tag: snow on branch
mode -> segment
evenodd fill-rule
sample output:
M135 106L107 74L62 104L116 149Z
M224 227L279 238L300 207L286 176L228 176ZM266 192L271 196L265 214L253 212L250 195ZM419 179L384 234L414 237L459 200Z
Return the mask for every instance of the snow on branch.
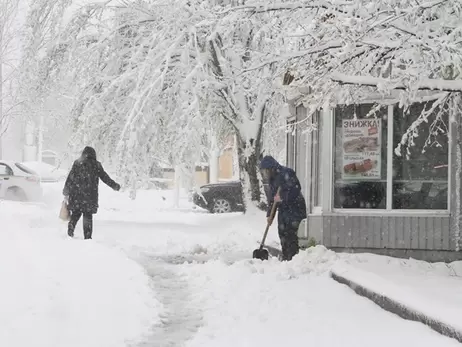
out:
M330 77L332 81L342 84L347 84L376 87L380 89L384 86L389 87L386 89L411 90L437 90L449 92L462 92L462 80L453 80L431 79L422 79L418 81L413 85L408 85L401 80L391 80L383 78L379 78L370 76L352 76L339 73L333 73Z
M316 8L330 9L336 11L340 13L347 13L342 10L331 4L325 1L312 1L308 2L304 1L303 2L285 3L277 3L273 5L263 4L245 5L232 7L225 10L219 12L219 14L227 14L233 11L245 11L250 12L255 14L279 11L289 11L303 9L318 9Z

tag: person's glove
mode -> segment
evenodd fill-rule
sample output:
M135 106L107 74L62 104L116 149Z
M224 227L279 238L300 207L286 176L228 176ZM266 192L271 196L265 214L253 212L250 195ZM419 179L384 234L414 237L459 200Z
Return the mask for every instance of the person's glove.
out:
M120 184L116 184L114 188L115 191L120 191L121 187Z
M274 203L278 203L282 202L282 200L279 194L276 194L274 198Z

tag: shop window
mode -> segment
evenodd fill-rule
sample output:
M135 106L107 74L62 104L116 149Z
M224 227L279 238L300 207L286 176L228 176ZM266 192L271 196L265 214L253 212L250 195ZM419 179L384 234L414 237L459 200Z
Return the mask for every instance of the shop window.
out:
M448 210L449 146L449 113L447 108L438 106L431 102L426 103L415 103L405 109L396 106L382 106L370 104L340 106L335 109L335 140L334 187L333 208L416 210ZM393 141L388 149L388 138ZM393 115L392 119L388 119L387 114ZM388 164L388 156L392 161Z
M439 107L433 107L433 103L416 103L406 110L394 106L393 133L393 149L397 148L401 142L401 146L393 152L393 209L413 209L444 210L448 209L448 159L449 155L448 126L448 111Z
M369 104L356 105L338 106L335 110L335 143L334 184L334 208L375 209L385 209L387 205L387 139L388 124L387 117L388 107Z

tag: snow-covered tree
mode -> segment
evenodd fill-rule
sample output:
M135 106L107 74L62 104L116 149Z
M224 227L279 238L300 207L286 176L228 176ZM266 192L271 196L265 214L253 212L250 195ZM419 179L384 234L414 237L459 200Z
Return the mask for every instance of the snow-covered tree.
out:
M402 141L395 150L400 156L402 147L412 146L417 127L429 126L431 135L441 127L447 128L441 117L442 110L448 111L452 120L460 116L460 97L462 90L462 27L460 23L462 12L462 2L455 0L417 1L413 0L349 0L338 2L285 0L287 1L249 1L230 7L226 11L254 17L271 13L281 21L285 45L283 52L266 51L266 64L277 64L285 73L286 91L296 94L303 90L303 101L310 111L308 116L325 105L347 104L359 102L372 94L378 100L391 97L400 101L400 105L406 109L414 102L421 100L432 101L430 111L426 108L402 136ZM441 110L435 120L428 125L429 115L436 109ZM421 150L433 142L429 139ZM253 68L260 68L262 64L256 64Z
M260 195L256 164L261 151L263 126L274 91L272 86L275 69L270 65L248 72L245 68L262 60L258 48L272 39L261 32L252 28L252 20L248 18L243 22L222 21L228 15L219 13L223 5L216 5L214 1L177 1L173 2L128 2L112 7L108 4L89 5L82 8L67 25L57 40L50 46L54 53L58 47L63 48L62 60L52 60L56 65L52 75L73 70L73 85L77 88L74 115L77 136L81 141L113 149L122 167L131 169L122 173L128 178L138 176L151 165L148 161L157 157L151 150L165 149L169 157L181 162L191 158L191 150L199 147L200 139L210 130L204 128L220 122L205 117L216 117L226 122L237 137L241 170L250 184L253 199L258 200ZM203 112L206 100L221 103L224 107L217 112ZM172 141L168 141L162 133L168 133ZM174 127L177 137L170 131Z
M179 166L203 151L204 137L223 120L237 138L240 168L252 199L258 201L260 194L257 166L263 143L277 144L272 139L273 134L282 134L284 121L279 111L284 100L278 92L310 87L304 101L312 112L328 103L352 103L372 92L388 95L394 90L401 90L400 99L405 106L421 89L436 89L442 91L441 100L452 103L453 93L460 92L461 47L460 28L461 3L455 0L437 0L423 3L412 0L346 0L341 2L309 1L238 1L160 0L93 4L82 7L63 28L58 24L52 36L57 38L47 46L49 61L53 63L50 76L71 72L75 96L73 117L77 142L91 143L106 149L107 154L118 160L123 174L129 181L144 174L160 156ZM38 36L46 40L49 35L44 32Z
M36 129L33 135L39 161L41 158L45 136L44 130L47 125L57 124L61 127L67 126L66 111L68 105L72 100L72 93L68 92L73 88L67 77L59 74L59 69L66 46L60 39L63 18L66 12L72 4L72 0L62 0L56 1L38 0L27 2L27 13L21 33L22 45L21 49L20 78L20 97L22 101L22 107L23 121L31 125L28 129ZM62 113L51 105L65 102Z
M5 0L0 3L0 160L2 156L2 136L6 131L11 118L16 114L19 103L17 92L18 76L17 64L18 56L17 58L18 44L15 40L19 33L18 28L18 12L20 4L20 0Z
M261 52L277 47L277 40L272 35L272 30L278 27L278 21L270 15L255 20L249 17L240 17L236 14L232 13L219 18L214 26L202 34L204 44L205 62L207 70L206 80L211 82L209 92L213 93L225 103L227 107L221 115L232 127L237 137L239 164L241 171L241 178L250 189L250 196L253 201L259 201L261 194L258 172L258 162L262 151L263 127L274 103L270 102L275 94L274 86L277 70L275 66L271 64L248 70L252 66L259 64L263 61L264 56ZM259 29L259 23L264 25Z
M285 70L292 74L294 80L290 85L295 88L310 86L311 92L306 99L306 103L315 108L327 101L350 102L365 94L378 91L383 95L390 94L391 90L402 90L402 102L406 102L419 90L438 90L451 93L461 91L462 48L460 19L462 8L461 2L456 0L431 1L425 2L410 0L347 0L340 2L292 1L257 1L229 9L254 16L263 13L275 13L285 25L283 29L288 40L288 50L283 54L268 52L267 64L282 62ZM358 88L358 86L371 86L375 88Z

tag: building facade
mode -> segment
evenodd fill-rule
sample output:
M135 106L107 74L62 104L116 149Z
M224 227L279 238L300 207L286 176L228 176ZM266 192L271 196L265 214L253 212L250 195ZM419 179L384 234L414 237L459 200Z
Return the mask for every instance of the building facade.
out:
M419 100L406 109L400 107L397 100L381 100L379 104L372 99L353 105L339 105L321 110L309 116L307 108L296 100L292 100L287 139L287 165L295 169L301 182L304 195L307 201L307 217L298 232L303 244L314 241L336 251L367 252L435 261L448 261L462 258L460 231L461 197L461 126L454 115L450 116L450 107L435 103L435 97L427 97Z

